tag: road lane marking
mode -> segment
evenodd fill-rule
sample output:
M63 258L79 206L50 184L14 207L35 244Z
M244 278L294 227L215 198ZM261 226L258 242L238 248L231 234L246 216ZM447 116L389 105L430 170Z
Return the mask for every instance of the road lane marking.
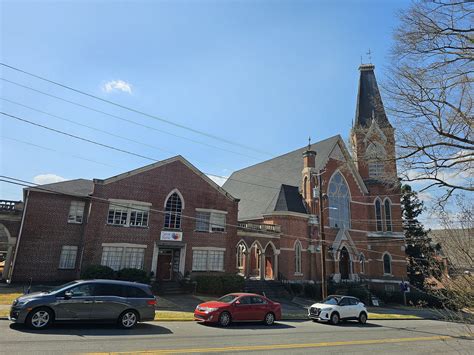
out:
M314 343L279 344L244 346L240 346L205 348L192 348L170 349L162 349L138 351L118 352L104 352L86 353L90 355L116 355L133 354L148 355L171 354L194 353L209 353L224 352L247 351L270 350L300 349L305 348L331 347L336 346L363 345L398 343L409 342L432 341L454 339L454 336L433 336L429 337L396 338L386 339L357 340L347 341L326 342Z

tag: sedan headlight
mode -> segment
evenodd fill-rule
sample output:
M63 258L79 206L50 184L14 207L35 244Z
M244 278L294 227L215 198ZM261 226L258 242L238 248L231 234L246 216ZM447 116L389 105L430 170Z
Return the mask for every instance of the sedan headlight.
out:
M199 306L198 305L197 310L200 311L207 313L213 312L218 310L218 308L204 307Z
M14 303L15 306L23 306L30 302L32 300L28 299L25 299L27 300L18 300L15 302Z

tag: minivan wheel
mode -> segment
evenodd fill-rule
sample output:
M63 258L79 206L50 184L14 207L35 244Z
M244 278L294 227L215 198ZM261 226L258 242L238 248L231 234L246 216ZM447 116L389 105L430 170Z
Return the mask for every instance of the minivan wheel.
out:
M33 310L27 315L26 322L27 326L33 329L44 329L50 326L53 321L53 313L50 309L45 307L41 307Z
M227 327L231 322L231 317L229 313L227 312L222 312L219 317L218 321L219 325L223 327Z
M335 312L333 314L332 312L330 319L330 323L334 325L338 324L340 320L339 314Z
M274 324L275 318L274 314L270 312L271 313L267 313L264 319L264 321L265 325L270 326Z
M130 329L134 327L135 327L138 322L138 316L136 312L131 310L128 310L121 314L118 321L119 326L126 329Z
M359 316L358 320L360 324L366 324L367 320L367 314L365 312L361 312Z

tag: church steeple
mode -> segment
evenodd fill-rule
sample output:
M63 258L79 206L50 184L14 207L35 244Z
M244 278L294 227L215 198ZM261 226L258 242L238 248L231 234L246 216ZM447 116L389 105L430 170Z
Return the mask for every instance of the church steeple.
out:
M358 93L355 119L354 124L354 128L369 128L374 120L380 128L392 127L386 116L382 100L374 72L375 66L372 64L363 64L359 66L360 75Z
M354 156L359 172L363 179L367 181L378 182L395 180L396 176L395 148L394 131L386 115L374 72L375 66L372 64L363 64L359 67L360 75L355 119L351 134L351 139Z

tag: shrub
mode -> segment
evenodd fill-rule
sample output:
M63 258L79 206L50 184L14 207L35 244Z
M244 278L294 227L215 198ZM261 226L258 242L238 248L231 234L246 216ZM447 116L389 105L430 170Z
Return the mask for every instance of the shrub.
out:
M81 278L84 279L115 279L115 273L113 269L107 266L99 265L91 265L81 271Z
M355 287L350 287L348 290L348 295L355 297L356 297L361 301L366 304L370 304L370 293L367 288L354 286Z
M238 275L228 274L222 275L201 275L196 277L195 280L197 283L196 291L200 293L218 295L222 295L228 293L234 292L238 292L242 291L245 282L243 277Z
M303 290L303 284L299 283L290 283L291 294L298 295L302 294Z
M321 289L319 285L309 283L305 283L304 286L304 293L305 297L312 299L315 299L320 298L321 294Z
M117 279L126 281L137 282L148 284L150 283L150 278L147 274L147 272L141 269L131 268L125 268L118 271L117 275Z

